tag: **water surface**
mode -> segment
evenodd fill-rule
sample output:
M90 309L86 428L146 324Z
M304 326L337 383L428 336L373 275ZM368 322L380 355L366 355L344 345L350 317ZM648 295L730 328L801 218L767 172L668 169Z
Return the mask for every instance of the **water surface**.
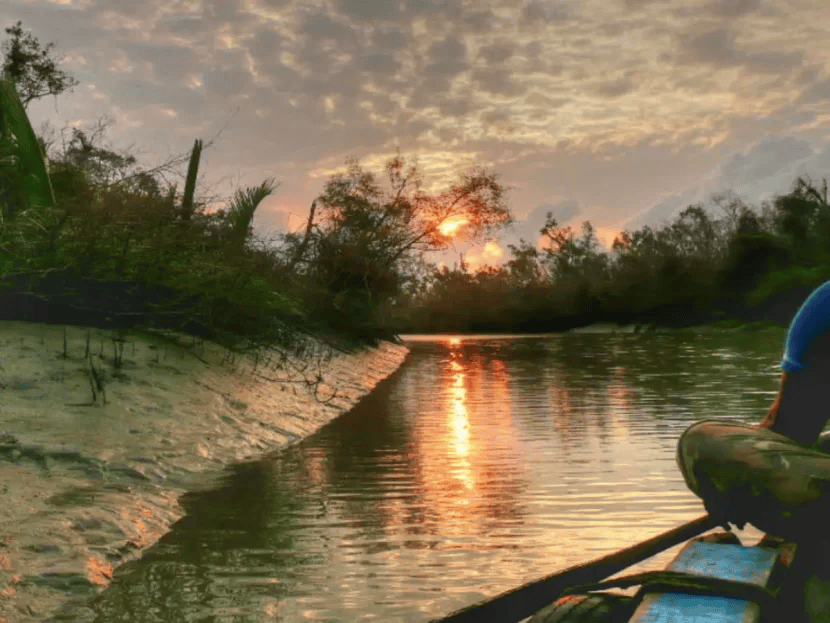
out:
M220 489L185 496L186 516L140 560L120 567L110 588L92 603L68 607L64 616L76 620L148 622L337 621L425 621L561 569L626 546L703 514L702 504L686 488L674 460L677 437L691 422L705 417L758 422L776 394L783 329L753 333L614 335L569 334L544 337L409 337L412 353L402 368L350 412L305 440L257 462L234 467ZM642 567L663 567L672 553L668 551Z

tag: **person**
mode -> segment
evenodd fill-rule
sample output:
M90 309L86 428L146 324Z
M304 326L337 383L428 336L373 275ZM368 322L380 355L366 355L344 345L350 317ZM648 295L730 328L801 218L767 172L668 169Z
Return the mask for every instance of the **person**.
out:
M781 364L782 372L779 391L767 414L759 425L784 435L802 444L811 445L816 443L830 415L830 280L813 291L801 306L791 322L786 339L784 354Z

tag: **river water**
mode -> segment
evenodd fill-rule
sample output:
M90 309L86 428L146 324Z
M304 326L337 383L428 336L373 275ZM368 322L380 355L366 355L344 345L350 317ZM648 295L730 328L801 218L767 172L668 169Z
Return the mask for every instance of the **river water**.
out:
M424 622L555 571L630 545L703 514L702 503L687 490L674 460L677 437L690 423L706 417L758 422L776 394L784 329L742 333L574 334L540 337L408 337L412 351L405 365L351 411L312 436L258 462L235 466L218 489L190 494L182 501L188 514L141 559L118 568L111 586L93 601L67 609L63 618L71 620L148 622L371 621ZM675 549L651 559L640 568L663 568ZM749 529L742 538L758 536Z

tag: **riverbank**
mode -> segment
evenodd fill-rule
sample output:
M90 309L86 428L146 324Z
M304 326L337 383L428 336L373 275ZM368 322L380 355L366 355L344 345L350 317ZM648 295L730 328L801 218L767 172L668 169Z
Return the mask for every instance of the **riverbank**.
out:
M155 543L183 513L177 499L184 491L213 486L221 480L223 466L255 458L308 435L352 407L378 383L401 365L409 349L388 343L343 354L310 339L301 353L287 356L274 350L253 355L233 354L215 344L172 334L153 336L76 327L0 321L0 623L42 620L69 598L94 593L107 585L115 568Z
M622 325L612 322L601 322L568 330L567 333L584 333L595 334L628 333L632 334L647 333L662 333L683 331L688 332L748 332L781 328L781 325L771 321L748 321L728 319L707 324L698 325L682 328L674 328L651 324L633 324Z

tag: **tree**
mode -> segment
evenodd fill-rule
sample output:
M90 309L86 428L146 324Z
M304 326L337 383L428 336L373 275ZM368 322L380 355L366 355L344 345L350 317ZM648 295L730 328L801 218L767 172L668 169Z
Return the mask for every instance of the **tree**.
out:
M689 259L693 259L707 266L712 266L720 260L722 255L718 238L718 228L701 205L691 205L681 212L670 226L668 231L671 241L679 256Z
M416 166L408 166L400 156L395 156L385 165L388 186L384 189L374 174L363 169L356 160L348 160L346 172L333 176L315 201L303 236L288 233L285 239L291 266L329 292L336 307L361 315L369 314L397 294L410 264L419 260L425 252L446 249L456 236L472 240L491 234L513 220L504 200L505 188L498 182L495 174L478 169L462 176L460 181L439 193L428 193L423 190L423 182Z
M506 266L513 281L517 286L522 287L540 284L549 281L550 276L541 263L539 253L536 247L522 238L517 245L508 244L511 259L506 262Z
M233 200L225 213L225 219L228 227L229 241L233 248L239 251L243 250L245 245L252 233L252 223L255 212L262 200L271 194L275 188L273 178L262 182L258 187L249 187L243 190L237 190Z
M101 137L108 124L100 123L89 137L84 131L78 128L72 128L73 135L62 157L63 162L85 172L92 184L105 187L117 180L126 176L126 172L136 163L136 158L132 156L123 156L105 148L95 146L94 142Z
M3 44L4 57L3 72L15 81L17 90L24 107L31 101L49 95L55 96L78 85L79 82L57 67L56 61L50 55L56 43L50 43L43 47L31 33L24 33L21 20L4 30L12 38Z

